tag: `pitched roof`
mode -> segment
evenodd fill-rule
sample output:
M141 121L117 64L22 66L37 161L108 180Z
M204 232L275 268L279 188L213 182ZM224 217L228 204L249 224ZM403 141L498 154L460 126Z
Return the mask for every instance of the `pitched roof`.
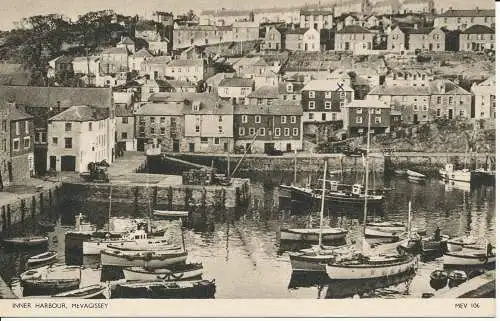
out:
M1 101L0 106L0 108L5 109L3 108L8 109L9 114L8 115L9 120L14 121L28 119L30 119L34 117L21 110L14 104L10 103L6 101Z
M105 119L109 117L109 110L106 108L99 108L82 105L83 106L73 106L50 118L49 120L54 121L68 121L77 122L96 121Z
M128 55L129 53L128 49L124 47L115 48L117 47L113 47L111 48L107 48L103 50L102 54L119 54Z
M222 86L229 87L252 87L253 85L253 79L249 78L243 78L236 77L232 78L225 78L220 82L219 87L224 87Z
M236 105L234 108L234 114L245 115L243 114L264 115L296 115L300 116L303 114L303 110L300 104L294 104L288 101L280 100L276 100L270 105Z
M434 30L434 28L432 27L420 27L416 29L413 28L409 28L405 30L405 33L410 34L428 34Z
M165 80L166 83L173 88L196 88L197 86L187 81L179 80Z
M181 92L173 93L161 92L152 95L149 99L150 102L164 103L171 102L181 103L184 104L184 114L233 114L233 107L230 103L219 100L217 96L215 95L204 93L195 93ZM200 107L198 111L194 111L192 108L193 103L199 103Z
M122 44L130 45L134 45L135 43L130 37L126 36L124 37L123 37L119 43Z
M279 98L279 96L278 87L272 86L263 86L258 88L247 96L249 98L275 98L275 99Z
M458 85L449 80L439 79L435 80L430 83L430 89L432 94L442 94L439 89L442 84L444 91L445 95L446 94L470 95L470 93Z
M286 31L287 36L289 34L303 34L310 29L306 28L296 28L292 30L292 29Z
M287 90L289 84L291 84L293 89L292 88L292 93L301 93L299 92L303 89L304 85L300 83L284 82L280 82L278 85L278 90L279 94L285 94L289 93Z
M494 94L496 89L496 78L494 75L483 81L478 84L473 84L471 88L471 92L475 94Z
M347 104L346 107L351 108L390 108L390 105L382 101L375 99L366 99L364 100L354 100Z
M401 86L391 86L389 87L381 85L381 86L376 87L367 94L370 95L378 95L401 96L426 96L431 94L430 87L423 87Z
M372 32L369 30L365 28L358 25L350 25L345 27L341 30L337 31L337 33L367 33L371 34Z
M145 62L148 64L167 64L171 62L172 58L169 56L156 56L152 57Z
M115 104L115 116L118 117L132 117L133 115L133 113L131 109L126 107L126 105L124 104Z
M333 11L332 10L322 9L301 9L300 11L300 15L332 15L333 13Z
M201 59L196 59L192 60L188 59L174 59L176 60L172 60L168 65L170 67L184 67L199 66L203 66L203 60Z
M79 62L86 63L87 61L91 61L96 62L101 58L98 56L90 56L88 57L85 56L81 57L77 57L73 58L73 63L77 63Z
M346 85L339 84L339 82L335 79L320 79L316 80L312 80L305 85L305 86L302 90L328 91L335 91L342 90L340 87L342 87L344 92L345 91L353 91L353 89Z
M137 115L155 116L158 115L178 115L180 116L185 114L183 113L184 107L184 102L164 102L162 103L148 103L140 107L134 114Z
M461 33L465 34L495 34L495 30L486 26L482 25L474 25L466 29Z
M138 58L140 58L153 57L153 56L147 49L143 48L133 54L133 57Z
M438 16L447 17L485 17L483 16L491 17L495 17L495 9L483 9L461 10L455 10L451 9Z
M84 105L107 108L111 107L112 101L112 92L111 88L91 88L69 87L45 87L23 86L0 86L0 96L16 102L16 104L28 107L36 107L47 108L54 107L67 108L78 105Z

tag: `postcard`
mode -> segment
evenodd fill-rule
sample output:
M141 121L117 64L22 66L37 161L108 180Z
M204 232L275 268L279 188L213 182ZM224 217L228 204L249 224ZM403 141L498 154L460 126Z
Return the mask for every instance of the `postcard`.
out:
M0 312L5 317L109 316L184 317L495 317L496 304L496 157L495 8L492 1L412 0L337 0L313 3L300 0L242 3L235 1L143 1L139 3L110 0L86 2L26 0L2 6L0 25Z

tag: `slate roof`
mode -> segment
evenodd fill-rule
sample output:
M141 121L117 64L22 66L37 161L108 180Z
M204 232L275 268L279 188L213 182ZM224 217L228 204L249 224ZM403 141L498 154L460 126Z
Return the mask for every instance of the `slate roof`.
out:
M9 120L14 121L29 119L31 119L34 117L19 109L13 104L9 103L6 101L2 101L1 106L2 110L4 108L9 109L9 117L8 115Z
M119 54L128 55L129 53L128 49L124 47L119 48L113 47L111 48L107 48L103 50L102 54Z
M402 96L424 96L432 94L429 87L423 87L401 86L389 86L391 87L383 86L377 86L367 94L370 95L379 95Z
M291 93L300 93L304 86L303 84L287 82L280 82L278 85L278 90L279 94L288 94L287 88L288 84L290 84L291 83L293 87L293 92Z
M278 87L272 86L263 86L258 88L247 96L249 98L275 98L275 99L279 98L279 94Z
M135 115L155 116L158 115L171 115L175 116L176 115L181 116L185 114L183 113L184 107L184 103L170 102L166 102L162 103L148 103L140 107L135 113Z
M431 27L420 27L417 29L412 28L402 29L405 33L410 34L428 34L432 32L432 31L437 28Z
M461 33L465 34L495 34L495 30L486 26L482 25L474 25L466 29Z
M170 67L184 67L199 66L203 66L203 60L201 59L190 60L188 59L175 59L177 60L173 60L167 65Z
M287 101L280 100L276 100L270 105L236 105L234 108L234 114L245 115L245 114L262 115L293 115L302 116L303 110L300 104L294 104Z
M451 9L438 16L447 17L485 17L483 16L491 17L495 17L495 9L484 9L474 10L476 9L468 10L455 10Z
M368 107L375 108L390 108L390 105L386 104L385 102L374 99L366 99L364 100L354 100L347 104L346 107L349 108L370 108Z
M133 54L133 57L140 58L142 58L153 57L153 56L147 49L143 48L142 49L138 51Z
M331 15L333 14L332 10L322 9L303 9L301 10L300 11L300 15L319 15L324 16Z
M120 42L120 44L133 45L135 44L133 40L129 37L127 36L123 38L122 38Z
M339 89L338 81L335 79L321 79L319 80L312 80L306 84L302 90L328 91L335 91ZM344 91L352 91L354 90L345 84L342 86Z
M236 77L234 78L225 78L220 82L219 87L252 87L253 85L253 79L249 78L242 78Z
M109 88L90 88L56 87L15 86L0 86L0 98L11 100L16 102L16 104L28 107L39 107L46 108L55 107L68 108L72 106L84 105L107 108L111 107L112 101L112 90Z
M447 94L466 95L470 95L470 93L456 84L451 81L447 80L437 79L439 80L435 80L430 83L430 89L432 94L442 94L439 90L440 83L444 85L445 92L443 93Z
M296 28L293 30L290 29L286 31L286 34L303 34L308 30L310 29L307 28Z
M233 114L233 105L227 102L222 101L215 95L204 93L194 93L182 92L174 93L160 92L152 95L149 99L150 102L163 103L174 102L184 104L184 114ZM192 106L193 102L199 102L200 106L199 111L192 110Z
M83 105L84 106L73 106L50 118L49 121L66 121L77 122L96 121L105 119L109 117L109 110L106 108L101 108L91 107Z
M133 114L132 110L126 107L125 104L116 104L115 107L115 116L118 117L132 117L133 115Z
M178 80L165 80L166 83L173 88L182 88L180 87L187 88L194 88L198 87L196 85L186 81Z
M356 33L367 33L371 34L372 32L369 30L365 28L358 25L350 25L345 27L341 30L337 31L337 33L349 33L347 34Z

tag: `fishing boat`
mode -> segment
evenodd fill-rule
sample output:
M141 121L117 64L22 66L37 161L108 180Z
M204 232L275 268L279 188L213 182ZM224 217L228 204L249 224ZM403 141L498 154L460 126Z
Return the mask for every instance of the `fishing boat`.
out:
M282 228L279 232L279 237L280 241L292 241L315 242L315 243L319 242L320 236L320 228ZM348 230L341 228L321 228L321 236L322 242L333 242L343 240L347 234Z
M325 198L326 202L331 203L339 204L356 205L362 206L365 202L365 196L362 192L363 188L361 184L355 184L351 186L351 191L342 191L338 190L338 182L334 181L330 181L331 190L326 194ZM372 206L381 205L384 200L384 196L382 195L366 194L366 200L368 205Z
M367 222L366 226L374 229L378 229L388 231L402 232L406 230L407 226L406 224L402 222L386 221L378 221L374 222Z
M448 281L448 272L447 272L443 270L434 270L430 275L430 286L436 291L443 288L447 285Z
M496 258L495 254L486 255L485 251L481 251L469 249L463 249L465 250L454 252L449 252L444 254L444 267L449 266L474 267L483 268L481 267L495 266Z
M81 270L79 266L52 265L26 271L20 275L20 282L23 289L23 296L36 295L51 295L63 292L77 289L79 287L81 278Z
M419 173L415 171L409 170L406 171L408 179L414 181L424 181L426 178L427 177L423 174Z
M365 230L365 234L364 234L367 239L375 239L379 242L384 243L392 243L396 242L400 240L403 232L391 231L383 230L372 228L367 227Z
M368 284L371 289L382 288L409 280L414 277L418 265L416 256L405 254L395 254L369 253L371 250L366 242L365 236L367 220L367 202L365 202L363 217L363 227L361 235L361 242L362 248L360 253L349 253L346 255L337 257L326 265L326 272L328 276L333 282L340 281L361 281ZM367 150L367 162L365 178L365 196L368 192L369 173L368 166L370 146L370 139L371 113L368 111Z
M171 282L159 281L135 282L135 281L118 284L112 294L112 298L138 298L161 299L203 299L214 298L216 290L215 280L202 280L200 281L185 281Z
M95 284L89 286L56 294L51 297L58 298L67 298L90 299L105 299L105 294L104 294L107 289L106 285L99 284Z
M167 251L139 251L135 252L131 251L123 251L108 249L101 251L101 263L103 266L138 267L143 267L147 269L153 269L166 267L171 265L184 264L187 257L187 252L181 250Z
M56 260L57 252L53 251L48 251L50 252L46 252L32 256L32 257L28 258L27 263L28 266L36 266L53 263Z
M166 245L168 240L162 238L158 238L155 242L148 238L148 233L143 230L136 230L126 234L119 238L97 238L84 241L82 247L84 255L99 255L102 250L115 246L120 247L126 247L130 245L131 248L135 247L137 251L138 250L146 250L146 248L142 248L155 244L161 244ZM158 247L155 249L159 249Z
M131 281L158 281L156 280L175 281L201 279L203 271L203 265L200 263L192 263L179 266L173 266L168 269L161 269L147 270L141 267L127 267L123 269L124 274L126 280Z
M180 246L172 245L167 239L163 238L152 238L154 239L149 239L144 242L132 242L112 243L107 245L108 248L116 250L125 251L161 251L176 250L180 250L181 248Z
M154 210L153 213L154 216L156 216L164 218L172 218L176 219L180 218L184 218L188 217L189 212L187 211L183 211L163 210Z
M20 237L4 238L2 241L4 245L4 246L23 247L32 247L43 246L48 244L48 237L42 236L22 236Z
M322 246L324 235L323 221L325 202L326 184L327 162L325 159L323 178L322 198L320 216L320 226L318 230L318 246L294 253L289 253L292 271L325 271L324 264L333 259L336 254L337 247L331 247L327 249Z
M465 248L474 249L478 249L479 244L479 240L477 237L473 237L469 235L465 236L463 236L450 239L447 240L447 247L449 252L453 252L460 251Z

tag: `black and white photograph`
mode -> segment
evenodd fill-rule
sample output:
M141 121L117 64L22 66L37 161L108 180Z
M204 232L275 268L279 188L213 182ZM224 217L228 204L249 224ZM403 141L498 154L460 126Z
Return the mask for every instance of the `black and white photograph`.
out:
M348 315L357 317L359 302L388 301L395 306L416 298L420 306L410 312L415 318L425 314L424 304L452 298L479 310L481 300L496 298L496 185L496 74L495 3L491 0L286 0L241 2L237 0L144 1L88 0L84 2L29 0L8 3L2 0L0 32L0 296L13 313L39 307L71 311L73 302L88 302L104 308L121 298L121 307L151 298L160 312L165 299L285 299L328 301L330 306L356 300L358 308ZM194 315L201 300L188 304ZM448 304L457 313L462 308Z

